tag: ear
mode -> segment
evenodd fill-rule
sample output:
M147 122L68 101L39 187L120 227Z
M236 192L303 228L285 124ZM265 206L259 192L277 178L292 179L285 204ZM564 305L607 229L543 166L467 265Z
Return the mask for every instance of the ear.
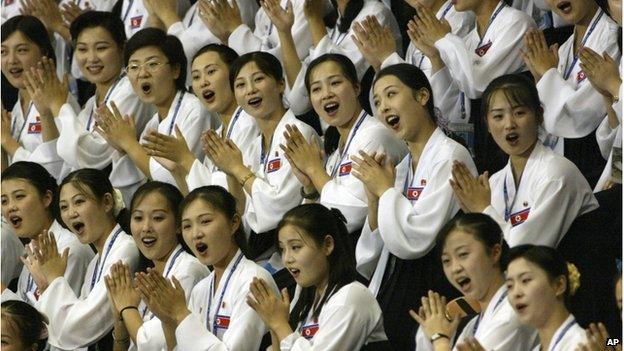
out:
M334 248L334 243L335 245L334 239L332 236L328 235L326 235L323 241L323 245L322 249L325 255L328 256L333 252Z
M554 280L553 285L555 291L555 295L558 297L562 297L562 299L564 295L568 285L567 278L562 275L561 275Z
M110 193L105 193L102 200L102 205L103 205L106 212L112 212L114 207L114 198L112 194Z
M53 198L53 193L49 190L48 189L42 197L42 200L45 208L49 208L51 205Z
M415 97L415 98L423 107L426 106L430 98L431 98L429 90L425 89L426 88L422 88L416 92Z
M178 64L176 64L171 67L173 67L173 71L172 72L174 76L174 80L177 80L179 78L181 71L180 65Z
M359 96L361 92L361 88L360 84L354 83L353 85L355 92L356 96Z
M240 215L237 213L232 217L231 224L231 235L233 236L238 230L242 224Z
M283 95L285 91L286 84L284 79L280 79L282 80L277 80L276 82L280 96L284 96Z
M500 261L502 253L502 245L500 244L495 244L491 252L492 258L496 264L500 265Z

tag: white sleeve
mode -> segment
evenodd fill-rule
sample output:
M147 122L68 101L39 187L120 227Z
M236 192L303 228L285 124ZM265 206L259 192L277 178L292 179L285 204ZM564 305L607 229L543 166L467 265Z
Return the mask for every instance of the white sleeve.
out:
M383 240L382 240L378 229L371 231L367 216L361 234L356 245L356 263L357 271L367 279L371 279L374 273L383 248Z
M1 269L2 273L1 276L2 284L8 287L10 281L18 277L22 269L23 265L20 259L21 256L24 251L24 246L14 232L9 228L10 224L2 220L2 224L1 228L2 234L2 239L0 240L1 248Z
M15 300L16 301L21 301L25 302L21 297L14 292L7 288L5 288L5 290L1 292L0 299L0 303L7 301Z
M539 95L545 106L544 115L544 126L546 131L554 135L566 138L576 138L583 137L594 131L600 123L605 114L602 96L593 88L588 79L581 82L577 88L563 78L556 68L552 68L545 73L537 84Z
M414 205L396 188L391 188L382 194L379 200L379 208L385 210L379 212L378 219L380 235L390 253L402 259L414 259L424 256L435 244L435 240L438 230L458 211L459 206L449 183L451 176L452 159L440 163L434 167L428 179L428 184ZM469 166L473 175L477 174L476 169L470 161Z
M72 288L75 294L79 296L85 277L88 266L93 257L93 252L89 246L78 243L74 243L69 248L70 248L67 266L64 276L68 283Z
M493 218L500 225L507 243L512 247L524 244L541 245L556 247L576 217L582 213L586 203L594 204L592 209L597 207L597 203L589 188L581 194L582 188L575 183L565 182L561 179L546 181L533 191L537 195L530 210L528 217L524 222L513 227L510 221L506 221L492 206L488 206L483 212Z
M210 43L220 43L220 41L207 27L203 26L201 33L199 33L185 26L182 21L172 24L167 30L167 34L175 36L179 39L183 46L183 49L189 65L191 64L193 55L197 52L204 46ZM201 21L200 17L195 19L196 20Z
M196 159L193 164L187 176L186 177L186 181L189 192L190 191L202 186L212 185L212 173L210 169L203 163Z
M460 87L457 82L452 77L448 67L445 67L431 75L430 82L434 99L434 103L440 110L445 119L455 121L462 118L462 112L463 94L461 94Z
M114 150L112 159L113 161L111 173L109 177L114 188L130 188L143 182L147 178L135 165L131 158L126 153L122 154L116 150Z
M439 51L443 60L454 78L470 99L478 99L491 81L495 78L508 73L512 73L523 67L523 63L520 52L524 35L530 28L535 28L535 22L527 21L517 17L515 21L509 23L501 28L494 43L483 57L479 57L474 51L467 49L463 39L456 35L450 33L435 42L435 46Z
M56 139L38 144L32 152L27 150L21 146L17 149L12 159L12 162L27 161L37 163L43 166L51 174L56 178L58 178L61 172L63 165L63 161L57 153L57 139Z
M615 139L617 132L617 127L614 129L612 129L609 123L608 117L604 117L596 131L596 139L602 155L604 159L608 159L612 149Z

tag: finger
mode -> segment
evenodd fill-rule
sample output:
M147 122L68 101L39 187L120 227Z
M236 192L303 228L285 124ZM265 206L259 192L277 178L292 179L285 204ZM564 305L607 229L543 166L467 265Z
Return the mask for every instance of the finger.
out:
M281 292L282 294L282 302L285 304L290 305L290 298L289 293L287 288L283 288Z
M417 323L422 324L424 323L424 320L414 311L410 309L409 312L410 315Z

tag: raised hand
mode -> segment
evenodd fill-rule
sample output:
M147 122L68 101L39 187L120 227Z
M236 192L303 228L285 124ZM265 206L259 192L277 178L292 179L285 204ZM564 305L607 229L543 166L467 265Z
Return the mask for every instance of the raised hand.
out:
M131 271L127 264L120 261L113 264L110 269L110 274L105 277L105 283L108 293L109 298L112 302L118 314L123 309L129 306L138 307L141 299L140 294L137 288L133 287L133 281Z
M604 52L602 56L589 48L585 47L580 50L580 66L594 88L604 96L611 97L618 96L620 87L622 83L617 63L610 57L608 53Z
M185 293L179 281L174 277L169 281L163 277L154 269L149 268L147 273L138 273L136 278L137 286L143 300L147 305L150 311L164 323L171 325L177 325L190 313L186 304Z
M408 22L408 26L407 33L411 41L417 49L421 51L424 55L431 59L440 56L438 49L434 46L434 42L430 38L426 37L417 25L418 17L414 16L414 18Z
M448 34L451 33L451 28L449 24L446 20L439 20L429 8L419 5L417 8L417 15L414 19L416 25L427 41L434 43Z
M94 10L87 1L85 10L79 6L75 1L72 1L61 5L61 12L66 22L70 24L81 14L89 10Z
M143 146L146 150L148 155L153 157L162 158L169 160L180 165L188 172L195 160L195 156L190 150L184 137L178 126L175 124L175 136L163 134L156 131L149 131L143 138Z
M34 254L41 271L47 282L52 283L56 278L64 276L66 270L69 253L69 248L65 249L61 255L58 251L56 240L54 234L51 232L45 231L38 236L39 250L35 250ZM46 287L38 287L43 291Z
M460 321L460 317L456 316L450 322L446 315L446 298L434 292L430 291L428 293L428 297L421 297L422 305L418 313L412 310L409 311L412 318L419 323L426 335L430 338L436 333L440 333L451 337L456 331Z
M288 323L289 315L290 300L287 288L283 288L281 297L277 295L269 288L268 284L261 279L254 277L249 289L250 293L247 298L247 304L256 311L265 324L274 332L279 335L283 334L289 335L293 332Z
M284 9L280 6L280 2L277 0L265 0L261 2L261 5L267 15L273 24L279 32L290 32L294 23L294 13L292 3L291 1L288 1L286 9Z
M477 341L474 337L470 337L465 340L457 345L457 350L460 351L485 351L485 350L481 345L478 340Z
M242 153L238 147L231 140L221 137L215 131L211 130L204 134L202 138L204 142L204 150L206 154L216 167L229 175L234 176L238 167L244 167Z
M3 108L1 110L1 118L2 120L0 124L0 140L2 143L3 148L7 140L13 140L13 137L11 131L12 120L12 116L10 112Z
M39 250L39 246L36 239L32 240L30 244L25 246L25 255L20 258L22 262L29 272L37 287L41 291L45 290L49 284L45 276L41 270L41 267L35 256L34 252Z
M316 172L325 172L323 164L322 154L319 145L315 142L308 142L303 135L295 125L287 125L284 134L286 141L286 145L280 145L280 147L285 153L289 162L309 177Z
M130 115L122 116L114 102L111 102L111 110L104 104L97 108L97 122L96 131L102 135L109 143L114 148L123 153L133 143L137 142L136 137L136 129L134 120Z
M356 23L354 27L355 35L352 35L352 39L366 60L377 70L378 70L385 59L396 51L396 44L391 31L389 27L382 27L375 16L367 16L363 21Z
M489 174L487 171L478 177L474 177L464 163L454 161L452 168L453 179L449 180L452 188L459 201L461 209L466 213L477 212L482 212L490 205L491 199L491 190L489 184Z
M374 153L371 156L361 149L358 156L354 155L351 156L352 162L352 174L363 183L367 190L370 193L369 198L373 196L378 199L387 190L394 186L395 176L395 169L391 162L385 155Z
M63 83L60 82L56 74L56 69L53 61L47 57L43 57L36 68L31 66L30 71L25 70L25 85L27 90L30 95L34 105L42 116L58 116L61 107L66 102L69 91L68 84L66 75Z
M227 0L216 0L212 1L206 0L200 0L199 5L199 13L203 22L210 31L221 40L222 43L226 44L231 33L242 24L241 14L236 1L233 1L231 6Z
M537 29L527 31L525 35L524 40L525 48L522 52L523 60L531 72L536 82L538 82L541 78L549 69L557 67L559 59L558 54L558 45L555 44L548 47L545 37L542 31Z

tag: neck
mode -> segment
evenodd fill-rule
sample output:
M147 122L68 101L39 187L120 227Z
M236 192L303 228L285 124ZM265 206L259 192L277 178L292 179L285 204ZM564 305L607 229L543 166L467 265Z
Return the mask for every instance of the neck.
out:
M551 343L555 333L562 325L569 316L570 314L562 304L557 306L542 326L538 327L538 333L540 338L540 342L543 350L549 347Z
M31 98L26 88L22 88L24 89L19 89L19 95L22 109L24 110L26 106L30 103L31 99Z
M590 0L590 8L587 12L585 16L576 23L574 29L575 42L574 43L575 47L575 51L580 48L581 41L582 41L584 36L588 29L595 14L598 9L598 5L594 2Z
M268 148L271 139L277 126L286 112L285 108L280 104L268 117L264 118L260 118L256 119L258 126L262 133L263 137L263 141L265 148Z
M33 234L32 239L38 239L38 236L44 231L45 231L49 230L54 220L53 218L47 218L44 222L42 227L41 230L40 230Z
M416 162L418 161L426 145L437 126L432 122L428 121L428 122L423 124L423 125L416 136L413 140L407 140L408 149L409 149L412 159Z
M96 105L98 105L102 102L103 102L104 98L108 91L116 80L118 76L114 76L116 77L113 77L109 80L105 82L98 83L94 84L96 85L95 97L96 95Z
M337 0L338 10L340 17L344 16L345 11L346 7L350 0Z
M474 10L475 16L476 14L477 27L480 38L484 35L490 19L496 8L499 4L499 0L482 0L478 7Z
M174 90L165 100L160 103L156 104L157 111L159 118L160 121L164 120L167 116L168 114L174 99L177 94L178 90Z
M340 142L339 142L341 150L344 145L345 144L352 129L359 117L362 111L361 107L358 105L356 109L356 111L350 120L345 124L341 126L337 127L337 129L340 135Z
M229 251L226 255L221 261L214 264L213 266L215 274L215 291L219 284L220 280L222 277L225 270L231 261L235 256L239 248L234 245L233 244Z
M430 9L434 14L437 13L444 4L447 1L445 0L435 0L432 4L430 8Z
M169 259L176 247L175 245L174 245L167 254L162 257L163 258L153 260L154 266L154 267L157 271L159 273L164 276L165 271L165 267L166 263Z
M113 234L112 232L115 227L118 224L113 220L108 223L107 223L103 229L103 234L100 235L98 239L93 242L94 246L95 246L98 253L102 253L104 249L104 245L106 241L108 238L108 236Z
M236 102L233 98L232 101L225 110L224 110L219 113L222 121L223 128L224 134L227 129L229 125L237 106Z
M486 294L483 298L478 301L481 307L481 311L485 311L491 302L493 297L504 284L505 283L504 278L501 274L495 274L495 276L490 283Z
M315 298L315 304L319 302L322 296L327 288L328 284L328 278L326 275L320 283L316 285Z
M512 169L512 173L514 177L514 181L516 186L519 184L524 170L530 156L536 145L537 141L525 152L521 155L514 155L510 156L511 167Z

